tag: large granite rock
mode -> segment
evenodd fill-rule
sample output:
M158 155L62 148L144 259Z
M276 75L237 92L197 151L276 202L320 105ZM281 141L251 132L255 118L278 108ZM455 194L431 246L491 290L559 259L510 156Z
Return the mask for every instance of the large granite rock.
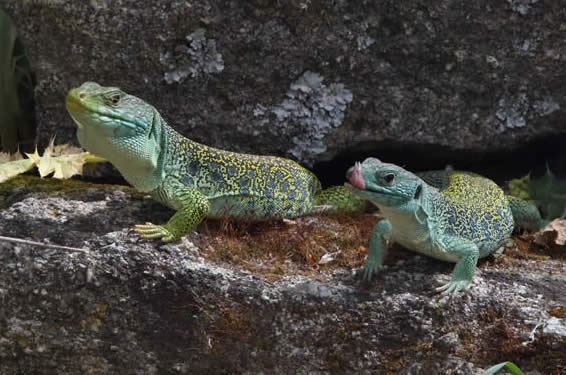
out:
M236 265L235 249L240 238L225 243L228 249L209 249L214 240L227 234L204 225L177 244L167 245L137 239L129 230L134 223L165 220L171 212L123 187L28 179L2 185L0 192L0 234L88 249L84 252L71 252L0 242L0 374L101 374L118 373L163 374L481 374L481 369L506 360L514 361L528 374L563 374L566 370L566 307L564 254L551 257L531 249L524 253L516 248L526 244L519 237L501 260L482 262L470 289L451 300L433 295L433 288L447 281L453 265L408 253L402 261L393 261L371 285L359 285L349 268L317 266L318 258L309 266L288 256L273 267L299 270L274 276L261 270L269 266L262 255L243 262L254 266L254 273ZM313 227L335 226L329 217L305 217L290 225L299 234ZM281 230L280 251L292 253L304 238L288 235L285 227L265 227L271 235ZM345 225L331 229L337 233L330 245L345 253L348 246L343 237L350 228ZM214 261L214 253L220 251L232 252L231 261ZM346 220L356 226L363 217Z
M152 103L184 134L196 140L230 150L288 156L309 166L337 155L368 153L378 155L387 149L402 149L405 163L424 151L428 158L442 158L436 167L455 160L454 151L460 151L459 160L475 159L494 151L509 151L529 144L534 140L566 133L566 106L564 66L566 59L566 26L562 2L549 0L409 1L386 0L353 1L299 0L207 1L49 0L33 1L5 0L0 4L16 21L38 76L37 109L42 142L57 133L59 143L73 139L74 125L64 109L64 96L68 89L88 80L118 86Z

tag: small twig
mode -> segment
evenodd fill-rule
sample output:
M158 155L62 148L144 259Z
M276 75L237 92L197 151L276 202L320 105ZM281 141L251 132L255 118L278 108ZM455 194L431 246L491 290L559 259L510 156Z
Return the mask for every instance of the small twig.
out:
M536 339L535 334L536 336L536 331L541 328L544 324L543 322L540 322L536 324L536 325L530 333L528 341L523 342L522 344L523 346L527 346L529 344L533 343Z
M38 247L58 249L63 250L83 253L87 254L89 250L77 248L58 245L44 243L16 238L0 236L0 241L10 242L34 246Z

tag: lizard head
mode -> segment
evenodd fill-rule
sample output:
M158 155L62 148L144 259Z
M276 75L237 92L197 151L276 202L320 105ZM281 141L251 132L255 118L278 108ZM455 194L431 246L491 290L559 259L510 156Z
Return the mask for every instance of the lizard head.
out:
M78 127L78 139L82 146L89 151L104 157L109 146L113 144L119 144L125 146L130 143L145 142L142 138L150 138L150 126L153 122L154 108L140 99L114 87L104 87L92 82L85 82L79 87L70 90L66 98L66 108Z
M66 96L66 109L78 127L77 137L82 147L92 153L105 158L117 167L128 181L138 187L140 181L130 181L129 175L145 181L149 175L156 175L156 167L163 156L165 137L160 115L155 108L141 99L127 93L115 87L105 87L93 82L85 82L80 87L71 89Z
M424 182L417 176L396 165L382 162L375 158L368 158L361 163L357 163L347 171L346 177L350 183L345 184L352 192L355 195L368 200L379 207L407 207L420 198Z

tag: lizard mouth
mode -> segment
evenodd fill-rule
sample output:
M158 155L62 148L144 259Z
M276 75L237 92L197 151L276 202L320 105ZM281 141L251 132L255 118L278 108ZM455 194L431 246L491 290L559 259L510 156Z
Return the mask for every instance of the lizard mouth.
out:
M350 185L356 188L361 190L365 190L366 188L361 169L361 166L359 162L356 162L354 166L349 169L346 174L346 179L349 181Z

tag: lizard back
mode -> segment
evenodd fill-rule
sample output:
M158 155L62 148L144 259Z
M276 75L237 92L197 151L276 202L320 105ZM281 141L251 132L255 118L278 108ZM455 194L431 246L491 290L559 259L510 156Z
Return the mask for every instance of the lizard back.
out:
M279 157L244 154L214 148L189 140L168 127L168 160L165 171L166 179L175 179L185 186L197 189L207 196L211 204L210 217L217 217L226 215L240 217L290 217L303 215L311 211L315 194L322 189L320 183L313 173L305 169L293 161Z
M500 246L511 233L514 225L511 209L502 189L492 181L477 174L457 171L432 171L419 174L422 179L430 185L438 189L439 194L430 198L434 200L432 206L435 227L442 228L444 235L464 237L477 243L480 250L480 257L487 255Z

